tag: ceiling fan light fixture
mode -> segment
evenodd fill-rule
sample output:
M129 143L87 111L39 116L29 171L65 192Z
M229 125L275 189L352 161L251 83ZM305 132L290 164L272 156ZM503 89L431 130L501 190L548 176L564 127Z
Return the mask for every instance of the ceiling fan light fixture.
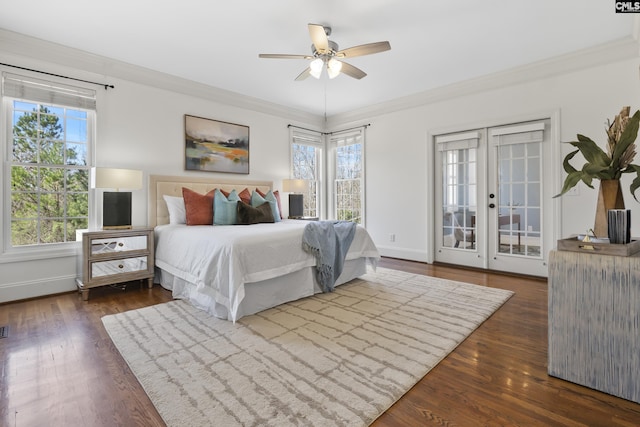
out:
M332 79L342 74L358 80L364 78L367 74L363 71L347 62L340 61L343 59L349 59L355 57L373 54L386 51L392 49L388 41L377 42L364 44L340 50L338 43L327 38L331 33L331 27L317 24L308 24L309 34L312 42L311 49L311 55L279 54L258 54L260 58L300 59L311 60L310 65L294 79L297 81L305 80L310 75L319 80L326 65L328 77Z
M332 58L328 61L327 68L327 72L330 79L332 79L338 76L339 75L342 68L342 62L333 58Z
M321 58L316 58L311 62L309 66L310 70L310 72L309 72L314 78L319 79L323 68L324 62Z

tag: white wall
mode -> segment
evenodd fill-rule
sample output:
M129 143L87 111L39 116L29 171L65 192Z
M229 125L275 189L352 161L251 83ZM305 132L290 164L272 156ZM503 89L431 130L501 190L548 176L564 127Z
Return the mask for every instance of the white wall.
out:
M276 188L280 188L282 179L289 177L289 119L231 106L117 79L110 79L117 88L103 93L98 116L98 141L96 149L96 166L132 168L142 168L145 174L180 175L196 175L208 177L223 177L227 179L274 180ZM250 126L250 175L219 174L204 172L184 171L184 118L186 114ZM134 192L133 225L147 225L147 189Z
M634 111L640 107L638 71L637 51L631 59L611 61L608 65L573 67L579 70L507 85L466 91L467 95L452 92L451 96L427 97L417 103L415 97L405 106L397 102L330 119L329 130L337 130L368 123L366 156L367 178L367 227L383 255L423 261L428 260L432 229L427 220L433 207L432 192L432 166L428 161L431 151L429 136L445 129L456 130L506 123L521 117L560 111L560 141L571 141L579 131L604 144L604 122L615 115L623 105L630 105ZM143 169L146 179L149 174L190 174L215 177L209 173L188 173L184 171L183 116L187 114L217 119L250 126L250 175L238 178L274 180L277 189L289 172L288 123L319 129L323 118L306 117L290 110L249 99L237 101L232 95L145 71L130 69L122 64L108 62L37 41L20 39L18 44L0 45L3 62L115 84L116 89L105 91L99 88L96 158L96 166L127 167ZM6 253L0 254L0 302L65 291L74 289L76 248L72 250L16 256ZM579 196L565 196L560 201L563 214L559 230L562 236L583 232L592 226L595 213L596 192L580 184ZM147 191L134 191L133 222L137 225L147 224ZM640 207L626 191L627 207L632 209L633 233L640 236ZM544 165L551 173L560 174L562 164ZM562 157L571 150L567 146L562 146ZM160 89L158 82L165 82L167 89ZM395 242L389 242L389 234L395 234Z
M589 136L603 147L606 141L605 122L615 116L622 106L630 105L633 111L640 109L640 84L638 76L639 59L635 58L515 85L428 103L389 113L382 113L352 120L351 116L358 116L357 112L345 118L334 117L330 124L333 130L365 123L372 124L367 128L366 173L367 226L383 255L423 261L430 260L428 251L433 229L426 223L434 204L429 197L432 193L432 166L427 159L432 148L428 137L444 130L463 130L516 121L520 118L560 111L560 142L575 141L577 132ZM559 238L584 232L593 227L597 193L580 182L577 196L566 195L559 199L562 219L557 231ZM626 184L623 191L627 208L632 210L632 235L640 236L640 205L632 198ZM561 161L574 147L563 143L558 164L543 165L547 173L558 176L558 193L564 178ZM579 169L583 165L576 156L572 164ZM395 242L389 242L389 234L395 234ZM634 162L640 164L640 155Z
M281 179L289 177L289 124L319 129L323 119L304 115L252 99L232 99L229 103L230 94L149 72L138 75L136 70L126 69L113 74L131 74L131 79L92 72L62 65L53 60L45 61L38 59L48 54L48 46L26 39L28 55L16 54L14 46L0 45L0 55L6 63L115 85L115 89L106 90L96 86L98 98L95 157L95 166L142 169L146 183L150 174L199 176L230 179L272 180L276 189L281 187ZM215 119L250 126L250 175L220 174L184 170L184 114ZM9 301L74 290L76 274L76 259L81 247L77 244L70 248L52 250L48 249L28 253L7 251L0 253L0 302ZM147 188L133 192L132 225L147 225ZM96 216L91 224L101 224L101 193L92 189ZM70 61L81 65L85 57L82 53L64 50L72 57ZM12 68L0 67L0 71L21 72ZM2 147L7 133L3 126ZM286 216L288 207L285 201L282 208ZM159 88L164 82L171 90ZM112 64L101 64L108 70ZM8 212L8 207L2 207L2 213ZM114 68L123 68L122 64L115 64ZM226 102L216 102L217 96ZM3 169L2 177L8 176ZM63 61L70 59L61 55Z

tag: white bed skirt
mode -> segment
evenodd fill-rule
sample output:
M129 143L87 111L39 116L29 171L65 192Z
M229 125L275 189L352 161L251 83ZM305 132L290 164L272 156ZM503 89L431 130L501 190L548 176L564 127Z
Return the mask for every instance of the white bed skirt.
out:
M245 283L245 296L238 309L237 319L278 305L287 302L292 301L322 292L321 288L315 279L314 267L309 267L282 276L258 282ZM174 298L187 300L196 307L222 319L229 319L227 308L213 301L211 297L197 291L197 286L156 267L155 276L155 282L161 284L166 290L171 290ZM366 273L367 258L360 258L352 260L345 261L342 273L336 282L336 286L346 283Z

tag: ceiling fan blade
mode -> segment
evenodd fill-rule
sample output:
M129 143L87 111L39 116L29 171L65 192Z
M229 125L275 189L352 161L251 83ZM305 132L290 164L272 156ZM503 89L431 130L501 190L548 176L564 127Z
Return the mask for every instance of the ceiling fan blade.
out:
M304 80L310 76L311 75L310 73L311 69L312 68L308 67L294 79L296 80L294 81L300 81Z
M308 24L308 28L311 40L316 49L317 53L323 54L329 52L329 46L328 39L323 26L316 24Z
M391 49L390 43L387 40L382 42L378 42L360 45L342 50L336 53L337 57L351 58L353 57L367 55L381 52L386 51Z
M313 59L313 57L308 55L282 54L259 54L259 58L263 58L282 59Z
M356 79L361 79L367 75L365 72L360 69L345 62L341 61L342 62L341 73L343 73L347 75Z

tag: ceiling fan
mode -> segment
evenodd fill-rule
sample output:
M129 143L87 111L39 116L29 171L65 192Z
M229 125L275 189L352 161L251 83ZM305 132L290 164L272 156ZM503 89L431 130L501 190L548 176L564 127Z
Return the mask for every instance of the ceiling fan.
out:
M341 60L343 58L349 58L383 52L391 49L390 45L388 41L378 42L365 44L340 50L337 43L328 39L331 34L331 27L315 24L308 24L309 33L312 41L311 51L312 55L278 54L259 54L259 58L290 59L301 59L312 60L308 67L296 77L296 81L304 80L311 75L319 80L325 64L330 79L337 77L341 72L349 76L357 79L361 79L367 75L364 71Z

